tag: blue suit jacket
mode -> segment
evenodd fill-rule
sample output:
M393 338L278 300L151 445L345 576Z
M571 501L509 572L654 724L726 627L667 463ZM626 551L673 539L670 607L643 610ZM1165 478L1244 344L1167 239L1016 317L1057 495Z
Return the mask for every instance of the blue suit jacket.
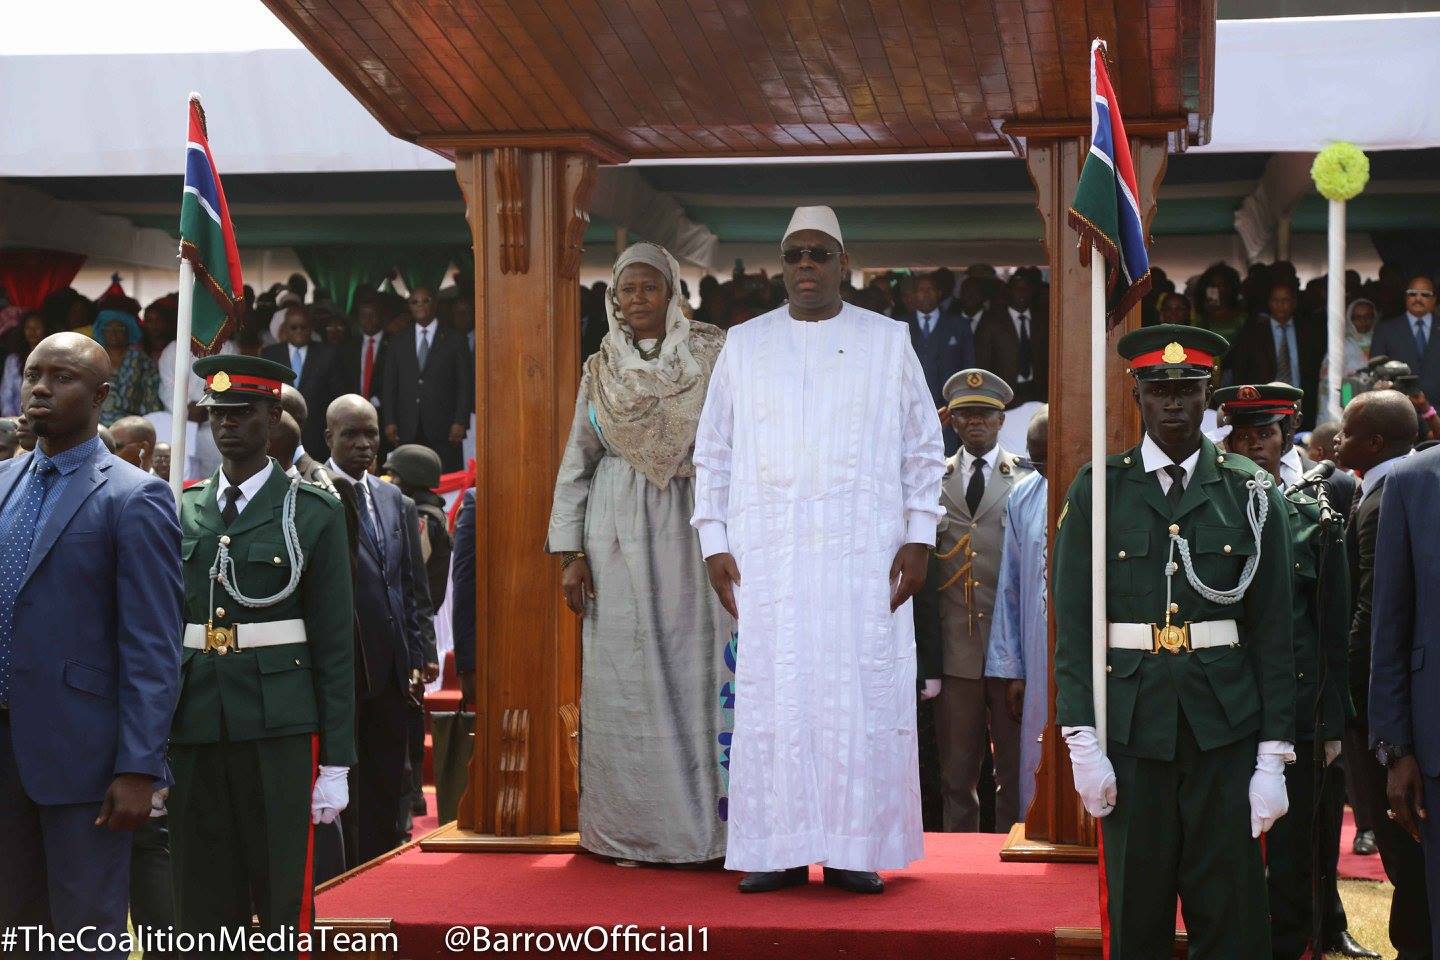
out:
M378 695L392 676L403 690L408 686L410 670L423 667L424 655L415 597L414 564L411 554L411 538L404 526L403 494L394 485L384 482L369 483L378 516L378 528L382 542L378 551L361 526L358 530L355 602L360 642L364 651L364 671L363 695ZM357 509L363 509L362 503L357 497Z
M924 371L934 402L938 405L943 403L943 387L948 378L958 371L972 366L974 362L973 336L968 319L958 314L941 310L935 327L928 337L921 332L916 311L896 317L906 322L910 330L912 345Z
M1381 496L1379 527L1376 541L1371 619L1371 672L1369 692L1370 745L1380 742L1412 746L1426 776L1440 776L1440 628L1440 590L1433 589L1440 572L1440 478L1440 447L1412 455L1386 477Z
M1440 311L1433 313L1425 355L1421 356L1414 337L1412 319L1408 313L1386 319L1376 324L1370 352L1371 356L1385 356L1393 360L1399 360L1409 365L1412 373L1419 377L1420 385L1433 404L1440 398L1440 344L1436 335L1440 330Z
M461 674L475 672L476 614L475 594L476 574L476 496L474 488L466 490L455 528L451 580L452 610L452 633L456 671Z
M14 749L23 787L36 803L47 805L90 803L102 800L112 779L120 773L140 773L168 783L166 748L179 687L183 598L179 529L174 498L166 483L116 458L102 447L94 458L77 469L62 492L47 523L36 531L30 562L15 605L11 721ZM9 496L30 462L28 457L0 464L0 503Z

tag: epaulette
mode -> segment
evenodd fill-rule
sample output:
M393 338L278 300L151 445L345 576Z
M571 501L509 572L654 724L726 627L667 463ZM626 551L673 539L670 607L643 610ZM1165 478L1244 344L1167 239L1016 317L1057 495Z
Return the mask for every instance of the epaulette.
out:
M319 499L331 507L338 508L341 502L337 493L317 483L302 480L297 486L300 491Z
M1223 469L1227 469L1242 476L1248 480L1253 478L1256 472L1261 469L1254 461L1243 455L1226 451L1220 451L1216 457L1217 465ZM1277 487L1281 485L1277 482Z

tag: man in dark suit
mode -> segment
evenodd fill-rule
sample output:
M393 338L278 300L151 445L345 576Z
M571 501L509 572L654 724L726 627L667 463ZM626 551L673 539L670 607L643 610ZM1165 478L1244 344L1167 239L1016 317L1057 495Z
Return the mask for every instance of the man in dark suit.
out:
M397 488L368 474L379 446L379 427L375 411L367 399L356 395L343 395L328 408L326 436L333 452L326 466L337 485L347 481L354 490L359 525L355 601L363 672L357 722L358 844L361 863L385 853L400 842L399 821L407 745L407 707L414 695L425 660L416 596L415 570L403 496Z
M336 348L328 344L312 341L312 324L308 306L297 304L289 307L280 331L281 341L264 348L260 356L290 368L297 374L294 386L305 399L308 410L325 411L333 399L341 393ZM325 425L319 417L302 421L302 442L307 454L321 463L328 455L328 446L325 440Z
M385 437L391 444L418 443L431 448L441 457L443 470L452 472L462 469L461 444L466 434L473 405L473 366L466 338L438 322L433 291L421 285L411 291L408 303L411 320L393 339L382 386L382 415Z
M451 576L452 612L452 631L455 665L465 702L473 708L475 703L476 653L476 492L472 488L465 491L461 509L456 519Z
M179 688L182 594L179 529L173 496L164 482L110 455L97 436L99 409L109 390L110 364L103 348L86 336L62 332L39 343L27 358L21 406L40 441L32 455L0 465L0 821L5 855L0 856L0 928L37 924L57 933L126 933L132 834L149 817L153 792L170 784L165 751ZM84 602L64 602L80 584ZM19 954L46 954L22 941Z
M355 310L356 320L361 332L360 338L349 340L339 348L338 367L338 387L341 393L353 393L368 399L378 410L382 402L381 390L384 379L384 370L388 355L388 339L385 333L383 316L378 303L372 299L359 301Z
M1440 591L1434 590L1436 570L1440 570L1440 520L1434 508L1440 500L1440 448L1417 452L1394 467L1384 479L1374 560L1369 699L1370 740L1380 764L1387 769L1386 796L1393 821L1423 847L1427 897L1431 918L1431 957L1440 952L1440 925L1432 919L1440 916L1440 635L1434 626L1440 617Z
M1435 312L1436 302L1436 288L1432 280L1425 276L1415 276L1408 281L1405 293L1405 313L1376 324L1371 346L1371 357L1383 356L1406 363L1412 373L1419 377L1420 387L1432 403L1440 396L1440 348L1436 344Z
M1272 284L1268 302L1269 314L1251 317L1236 335L1228 356L1228 379L1235 384L1282 382L1305 391L1301 406L1301 430L1314 426L1317 408L1319 365L1326 351L1325 331L1298 320L1295 314L1297 299L1294 288L1285 281Z
M917 309L902 317L909 327L913 347L922 367L934 402L938 406L944 403L943 388L948 378L957 371L971 366L973 355L973 342L969 324L958 314L944 312L940 306L940 291L933 275L923 275L917 278L915 298Z
M1046 400L1048 379L1048 316L1037 301L1035 281L1027 271L1016 271L1008 285L1008 306L993 306L980 321L974 332L974 366L993 372L1010 385L1014 394L1012 405Z
M1413 444L1417 423L1413 407L1404 395L1390 389L1361 393L1346 408L1335 444L1340 465L1366 474L1346 532L1353 610L1349 634L1349 674L1351 698L1358 712L1346 732L1343 755L1359 795L1351 801L1370 806L1375 839L1387 875L1395 887L1389 915L1389 937L1401 960L1421 960L1432 956L1423 856L1419 844L1387 816L1386 773L1370 750L1369 709L1373 596L1376 584L1377 554L1394 550L1396 545L1379 541L1383 493L1389 474L1403 461Z

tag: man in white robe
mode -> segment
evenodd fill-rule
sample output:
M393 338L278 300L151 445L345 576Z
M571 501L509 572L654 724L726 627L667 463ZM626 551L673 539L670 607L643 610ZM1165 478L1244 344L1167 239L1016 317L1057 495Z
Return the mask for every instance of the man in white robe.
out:
M828 207L798 208L782 243L788 304L732 329L714 371L696 440L696 526L714 589L739 622L733 743L731 752L727 868L746 872L741 892L763 892L806 883L809 864L823 863L826 883L857 892L880 893L884 885L875 870L900 868L923 855L915 721L916 659L910 598L924 583L929 552L935 541L944 464L940 425L906 325L842 302L839 287L849 268L837 219Z

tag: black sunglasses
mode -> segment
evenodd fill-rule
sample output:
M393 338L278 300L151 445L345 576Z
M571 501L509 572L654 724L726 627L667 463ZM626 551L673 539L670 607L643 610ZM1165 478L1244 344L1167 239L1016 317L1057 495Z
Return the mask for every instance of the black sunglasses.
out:
M809 255L811 261L817 264L827 263L832 257L836 255L836 251L821 247L801 247L785 249L782 255L785 262L792 265L799 264L805 256Z

